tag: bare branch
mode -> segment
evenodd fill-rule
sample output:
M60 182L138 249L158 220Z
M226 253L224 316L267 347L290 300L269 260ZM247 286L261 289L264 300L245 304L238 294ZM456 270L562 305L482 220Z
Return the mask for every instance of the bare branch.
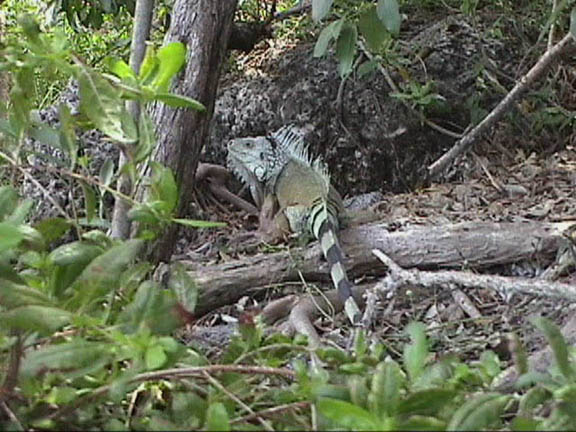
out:
M563 39L546 52L530 70L527 74L523 76L520 80L499 104L481 122L462 138L448 151L432 164L428 168L428 174L430 178L436 177L459 155L466 151L485 133L500 120L513 104L530 85L540 78L553 61L557 59L570 45L573 39L571 35L567 34Z

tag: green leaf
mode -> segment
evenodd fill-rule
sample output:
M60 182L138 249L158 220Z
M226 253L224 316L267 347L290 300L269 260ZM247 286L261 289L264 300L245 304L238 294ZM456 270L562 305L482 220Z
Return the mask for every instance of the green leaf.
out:
M205 424L203 429L209 431L227 431L231 430L230 425L230 420L227 412L224 405L219 402L210 404L206 412L206 419Z
M97 245L107 248L113 245L113 241L100 229L93 229L82 234L81 239L91 243Z
M141 204L131 208L128 212L127 216L130 220L140 222L140 223L155 224L160 223L160 220L157 214L156 214L145 204Z
M55 240L57 240L65 234L73 225L65 219L61 218L46 218L48 219L43 219L33 227L43 236L46 243L51 243Z
M127 266L133 262L141 248L143 244L142 240L132 239L111 248L107 251L97 257L88 264L74 283L73 287L76 291L75 299L77 304L84 305L97 298L113 290L117 285L121 274Z
M412 322L406 328L406 332L410 337L412 343L405 345L403 357L404 366L411 380L412 381L416 381L423 373L429 353L427 340L425 335L424 326L422 323Z
M329 12L331 7L333 3L333 0L312 0L312 19L315 21L319 21L326 17Z
M156 55L156 50L152 45L148 45L146 49L146 53L144 58L138 75L141 83L144 85L148 85L151 83L158 71L158 59Z
M336 56L339 60L338 69L340 76L344 77L352 71L352 67L357 49L356 43L357 39L357 31L356 26L349 23L346 23L343 27L337 40L336 47Z
M30 125L30 113L33 107L32 105L35 98L35 91L34 93L35 83L34 72L32 68L28 67L23 67L14 74L15 81L10 92L11 110L11 114L10 119L13 129L17 136L26 131Z
M176 218L172 218L172 221L186 226L197 228L218 228L225 227L227 224L223 222L217 222L197 220L185 219Z
M364 376L351 376L348 380L348 388L350 397L350 401L355 405L362 407L367 407L367 400L369 392Z
M158 200L166 204L163 205L166 214L171 214L174 209L175 209L178 202L178 190L174 176L170 169L157 163L150 163L153 171L151 182L151 186L152 198L150 201ZM152 201L147 203L152 206Z
M29 331L36 331L43 335L47 335L61 328L69 323L72 317L71 313L62 309L52 307L37 305L30 305L15 308L5 312L0 312L0 322L3 326L7 326L11 328Z
M396 429L404 431L446 431L446 424L445 422L434 417L430 417L415 415L411 416L405 421L399 423Z
M491 350L487 350L482 353L480 357L480 369L484 372L483 374L484 380L489 384L494 378L500 374L501 370L500 361L497 355Z
M429 389L412 393L403 400L401 402L397 411L401 414L412 415L438 415L441 409L451 402L458 394L455 390L433 389Z
M567 384L569 385L564 385L558 389L554 393L554 397L556 401L562 401L568 403L572 405L576 403L576 384Z
M12 139L17 139L18 137L18 131L16 131L11 123L8 119L2 118L0 118L0 131L4 136L9 137ZM4 115L6 111L3 105L0 109L0 114Z
M107 360L114 354L109 342L91 342L76 339L72 341L59 344L46 345L38 349L28 351L23 360L22 367L22 373L26 376L30 376L51 371L72 371L93 366L102 367L103 363L102 360Z
M46 125L38 125L31 128L30 132L30 136L34 139L41 143L57 149L60 149L67 153L68 149L61 146L60 137L60 133L58 130Z
M378 0L377 7L377 13L379 18L389 32L395 35L399 33L401 21L401 17L397 0Z
M10 249L14 248L24 239L24 235L21 231L18 226L13 224L4 222L0 222L0 253Z
M360 32L366 41L368 48L372 51L378 51L387 37L386 28L379 19L377 14L376 7L372 6L361 15L358 22L358 27Z
M333 422L337 427L352 430L380 430L378 418L374 415L366 410L360 407L345 401L327 398L323 398L317 402L318 412Z
M399 405L400 397L400 392L403 382L402 372L399 366L395 361L387 360L379 364L373 377L370 394L368 396L370 411L380 416L391 416L395 415Z
M22 245L29 249L34 249L39 250L45 247L44 240L40 233L33 228L28 225L21 224L17 227L19 231L23 236L23 241Z
M200 418L204 418L208 405L205 399L196 394L188 392L177 392L172 392L171 408L171 412L175 421L179 424L186 424L189 430L201 430L201 425L198 419Z
M521 398L519 402L518 411L520 414L527 415L531 414L532 411L540 405L547 401L551 401L552 397L552 393L547 389L539 385L528 390Z
M99 284L110 284L117 280L124 269L135 259L143 244L141 240L133 239L124 242L111 248L107 251L94 259L82 273L79 279L78 283Z
M83 264L91 261L103 251L101 247L81 241L77 241L75 242L67 243L55 249L49 254L48 258L54 265L61 266L76 264Z
M369 347L365 331L359 330L355 337L353 351L357 359L362 359L367 355Z
M12 282L4 279L0 279L0 297L3 307L10 309L16 308L21 306L34 305L51 306L52 304L50 298L40 291L31 287L17 283Z
M77 161L78 143L76 132L70 109L66 104L60 104L59 109L59 118L60 122L59 133L60 148L70 157L70 168L73 169Z
M145 362L147 370L152 370L157 369L161 367L166 363L167 357L164 351L164 348L160 345L152 345L147 348L145 355Z
M129 65L125 61L121 59L115 59L111 61L110 70L111 72L122 79L132 83L136 82L136 75Z
M486 393L474 397L463 404L452 416L447 427L447 431L466 431L490 429L495 428L500 419L500 416L506 404L510 398L509 396L492 393Z
M46 397L45 401L50 404L59 405L68 404L73 401L78 397L78 391L75 387L61 386L56 387L52 387L49 393Z
M97 201L96 194L93 189L90 185L83 181L79 181L80 184L83 191L86 217L86 219L89 223L92 218L93 218L95 214Z
M331 399L344 400L349 399L350 395L348 387L342 385L326 384L320 384L314 385L311 390L311 394L314 399L318 399L320 400L326 398ZM255 326L252 326L252 329L255 329Z
M544 430L541 423L533 418L517 416L517 417L513 419L510 425L512 431L531 431Z
M129 304L121 313L118 319L118 323L122 324L125 333L134 333L143 329L148 329L155 334L168 334L181 324L181 320L177 313L177 302L173 293L170 291L160 289L157 285L149 281L145 281L140 285L132 303Z
M330 24L323 29L319 36L314 48L313 57L322 57L326 52L328 48L329 44L332 39L337 40L340 34L344 22L343 18Z
M113 178L114 174L114 167L115 169L114 163L112 159L107 159L102 165L99 172L99 182L104 186L109 186ZM101 194L103 195L106 189L101 188Z
M4 220L7 216L13 212L18 202L18 195L15 189L11 186L0 186L0 221Z
M18 22L31 47L32 48L41 52L47 49L41 37L42 33L39 25L31 15L26 14L18 17Z
M19 204L13 211L11 215L7 217L5 221L8 222L19 225L24 223L33 205L33 201L30 199L26 199Z
M180 70L186 61L186 49L185 45L179 42L172 42L158 50L157 55L159 62L158 72L152 83L152 87L158 92L165 92L169 89L170 81Z
M154 125L150 117L145 109L141 109L140 112L140 118L138 123L139 131L139 139L135 150L134 159L134 163L138 163L146 159L150 155L154 148L156 143Z
M183 95L179 95L174 93L167 93L161 92L154 94L153 98L164 103L169 106L177 108L188 108L196 110L201 112L205 112L206 110L205 106L196 100L192 98Z
M78 80L80 88L80 109L96 126L100 130L115 141L125 144L131 144L135 142L137 137L130 134L137 129L130 115L126 113L124 104L120 97L120 92L97 73L85 66L81 64L78 74Z
M125 105L123 103L120 117L123 131L126 136L129 137L130 143L132 145L136 143L138 139L138 126L135 121L131 113L127 110Z
M553 351L555 361L560 371L566 380L573 382L575 374L573 367L570 363L569 356L568 347L564 338L558 327L549 320L543 317L536 317L531 320L534 325L541 331L543 332Z
M2 279L18 284L26 284L25 280L15 271L12 265L4 263L0 261L0 284L2 281Z
M192 278L181 263L176 262L171 266L168 286L175 294L178 301L186 311L192 313L195 309L197 303L198 293L198 287Z

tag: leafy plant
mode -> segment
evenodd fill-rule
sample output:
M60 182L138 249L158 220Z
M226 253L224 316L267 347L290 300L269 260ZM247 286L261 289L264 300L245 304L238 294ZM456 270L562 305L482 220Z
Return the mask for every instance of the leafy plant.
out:
M146 111L142 109L138 123L133 120L123 103L124 99L136 99L143 103L158 101L177 107L204 110L203 106L193 99L168 92L169 81L182 67L187 52L181 43L172 43L158 50L149 49L139 74L134 74L127 64L120 60L111 62L111 68L117 77L103 75L86 65L69 50L64 35L60 33L50 34L42 33L36 23L29 18L23 18L22 25L26 39L6 47L2 68L14 71L14 81L11 92L10 107L8 118L0 123L0 130L8 138L0 158L15 167L21 159L24 139L29 135L47 145L63 152L70 162L69 169L74 170L77 159L78 145L75 132L76 127L97 128L124 150L128 157L128 163L122 168L136 182L137 167L148 158L155 145L152 123ZM35 71L40 68L56 69L78 81L80 97L80 116L72 117L66 106L60 106L60 125L56 129L32 120L34 93L33 79ZM143 223L142 232L147 239L151 237L150 223L157 226L173 222L199 227L216 226L205 222L177 219L173 217L177 202L176 186L171 173L156 165L150 180L148 200L144 203L135 203L132 197L121 197L132 201L136 206L132 216ZM103 166L99 174L99 179L89 178L71 171L59 170L63 174L80 180L85 198L85 221L90 222L94 219L98 196L94 191L94 186L100 190L100 200L107 191L119 196L110 186L119 174L109 162Z
M404 100L411 104L416 109L422 112L428 110L439 109L444 106L445 98L434 91L434 82L428 82L423 85L415 81L408 82L404 91L397 93L392 93L391 96L398 99Z
M397 0L379 0L376 5L363 6L356 8L345 8L339 19L327 25L318 36L314 51L314 57L324 56L333 41L336 47L335 53L339 63L339 73L343 78L349 75L352 71L357 51L358 36L361 35L370 49L377 52L383 47L386 40L398 34L400 29L401 19ZM312 4L312 16L315 21L320 21L327 17L333 5L333 0L314 0Z

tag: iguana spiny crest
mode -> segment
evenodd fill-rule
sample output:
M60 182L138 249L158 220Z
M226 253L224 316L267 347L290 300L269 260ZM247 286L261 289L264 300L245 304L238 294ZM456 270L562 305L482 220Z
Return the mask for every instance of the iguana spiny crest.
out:
M310 158L304 139L293 126L285 126L269 136L264 136L234 139L228 144L228 166L241 180L249 186L256 204L260 206L263 201L263 195L274 200L280 208L275 218L276 226L288 225L291 231L300 234L311 234L320 241L322 250L329 264L331 277L345 305L346 312L351 322L356 323L360 313L351 291L352 283L348 280L343 264L343 254L336 236L339 225L339 218L343 212L342 200L337 191L331 187L328 173L324 164L318 159Z

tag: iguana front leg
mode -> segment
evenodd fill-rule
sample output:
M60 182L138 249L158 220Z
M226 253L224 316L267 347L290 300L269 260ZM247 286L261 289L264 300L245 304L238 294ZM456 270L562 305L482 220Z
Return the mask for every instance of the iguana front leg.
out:
M273 194L269 194L264 199L259 215L259 233L263 241L270 244L275 244L284 241L286 241L290 233L290 228L288 220L283 211L279 209L278 202Z

